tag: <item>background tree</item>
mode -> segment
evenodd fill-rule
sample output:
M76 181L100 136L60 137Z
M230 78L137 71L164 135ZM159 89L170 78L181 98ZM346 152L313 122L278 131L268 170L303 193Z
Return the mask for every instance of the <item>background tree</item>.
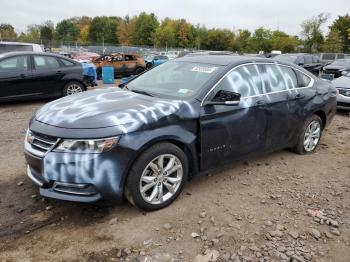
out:
M25 33L22 32L18 38L19 41L23 42L40 43L40 25L29 25Z
M117 17L98 16L100 17L94 17L91 22L90 24L89 31L89 40L93 43L100 44L104 41L105 43L112 44L118 44L117 29L119 21L121 21L121 18Z
M133 38L133 42L135 45L152 46L154 43L154 35L156 30L159 25L158 19L157 18L153 13L149 14L142 12L137 18L136 20L135 31Z
M214 50L232 50L233 43L235 37L232 31L225 29L214 29L216 28L208 30L207 36L203 39L203 44L201 45L205 48L203 49Z
M136 24L136 17L129 18L129 16L126 16L124 19L119 22L116 34L117 34L118 39L120 44L126 45L130 45L133 44L133 36L135 32Z
M243 29L245 30L238 30L235 40L233 44L233 49L234 51L238 51L241 53L247 53L252 52L250 45L251 32L249 30Z
M271 37L272 49L275 50L279 50L283 52L284 53L290 53L295 52L299 43L298 39L295 37L290 36L287 34L283 32L276 30L277 31L273 31Z
M343 42L338 32L334 31L330 31L327 36L325 41L322 47L322 50L326 52L335 52L335 53L344 51L343 50Z
M321 28L328 20L330 16L329 14L323 13L318 14L320 15L315 16L304 21L301 26L302 27L302 31L301 33L304 38L304 42L305 48L307 52L319 52L324 41L324 39Z
M78 38L80 32L78 27L75 23L68 19L64 20L63 20L57 24L55 34L55 38L63 42L76 42Z
M164 46L171 47L176 47L177 39L176 25L175 21L169 18L165 18L162 22L161 24L156 30L154 34L154 44L158 47L166 47Z
M9 24L0 24L0 40L16 40L17 36L17 35L13 26Z
M54 35L54 23L51 21L47 21L40 25L40 38L45 46L47 46L51 47L51 43L53 39Z
M267 53L272 51L272 34L271 30L269 30L262 27L255 30L253 35L252 36L249 41L249 44L252 50L253 50L256 52L263 51Z
M338 52L346 52L344 53L350 52L350 46L349 31L348 31L350 28L350 18L349 14L347 14L343 16L338 16L338 18L334 21L330 27L330 30L334 32L337 32L342 42L342 50Z

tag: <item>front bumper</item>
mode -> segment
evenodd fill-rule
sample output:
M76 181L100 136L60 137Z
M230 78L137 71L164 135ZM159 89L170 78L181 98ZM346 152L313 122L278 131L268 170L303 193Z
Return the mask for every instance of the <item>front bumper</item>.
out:
M339 109L350 110L350 97L348 96L344 96L346 95L339 94L337 97L337 108Z
M64 200L82 202L95 202L101 199L111 199L116 202L120 202L123 198L123 191L128 161L127 156L131 155L126 152L126 149L117 146L108 152L100 154L89 154L63 153L55 152L51 150L40 156L33 154L36 151L31 151L31 145L25 140L25 155L27 166L27 176L32 180L34 184L40 187L40 194L46 197Z

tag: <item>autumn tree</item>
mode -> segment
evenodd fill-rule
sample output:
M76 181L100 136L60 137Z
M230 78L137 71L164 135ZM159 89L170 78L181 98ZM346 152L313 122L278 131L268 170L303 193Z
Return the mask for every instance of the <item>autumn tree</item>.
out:
M133 44L133 36L135 32L136 24L136 19L138 18L134 17L130 18L129 16L126 16L124 19L119 22L116 34L119 40L119 43L123 45L129 45Z
M16 40L17 36L17 35L13 26L9 24L0 24L0 40Z

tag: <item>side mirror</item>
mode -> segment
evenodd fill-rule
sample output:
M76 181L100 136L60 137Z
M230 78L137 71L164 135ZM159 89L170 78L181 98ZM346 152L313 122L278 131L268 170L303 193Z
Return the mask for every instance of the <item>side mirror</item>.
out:
M232 91L219 90L211 101L208 101L204 104L207 105L238 105L240 102L241 95L239 93L231 92Z

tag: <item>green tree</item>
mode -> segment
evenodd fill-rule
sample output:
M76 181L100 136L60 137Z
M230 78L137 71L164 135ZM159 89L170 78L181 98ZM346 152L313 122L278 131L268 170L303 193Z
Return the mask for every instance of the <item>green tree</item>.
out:
M329 14L321 13L319 15L315 16L304 21L301 26L302 27L302 31L301 33L304 39L304 43L306 51L309 52L319 52L324 41L324 38L322 33L321 28L328 20L330 16Z
M17 36L16 32L15 31L13 26L9 24L0 24L0 40L16 40Z
M330 31L327 36L325 41L322 47L322 50L326 52L335 52L335 53L344 51L343 50L343 43L342 39L337 31Z
M104 41L105 43L114 44L118 44L117 31L118 24L121 19L117 17L98 16L100 17L94 17L91 22L90 24L89 31L89 40L94 43L98 43L100 44Z
M342 52L350 52L350 46L349 31L348 31L350 28L350 15L348 14L347 14L343 16L338 16L338 18L334 21L330 27L331 31L336 32L338 33L340 38L342 42Z
M156 30L159 25L158 19L157 18L153 13L149 14L143 12L137 17L136 21L135 32L133 38L133 44L138 45L150 46L154 44L154 35Z
M79 36L79 30L78 26L68 19L65 20L63 20L57 24L55 33L56 37L56 39L61 41L64 42L76 42Z
M290 53L295 52L297 47L299 44L298 38L290 36L287 34L281 31L279 31L277 30L272 32L271 40L272 42L272 49L275 50L279 50L283 52L284 53Z
M23 42L40 43L40 25L29 25L25 33L21 33L19 37L18 38L19 41Z
M252 52L250 45L251 32L249 30L243 29L245 30L240 29L237 34L235 40L233 44L233 49L234 51L238 51L241 53L247 53Z
M262 27L255 30L253 36L250 38L249 43L250 46L253 51L254 49L254 52L264 51L265 52L270 52L272 49L272 44L273 46L272 39L272 34L271 30L270 30Z
M40 38L45 46L51 46L51 41L53 40L54 32L54 23L51 21L47 21L40 25Z
M161 24L156 30L154 34L154 44L158 47L164 47L166 46L171 47L175 47L177 42L176 35L176 25L175 21L169 18L165 18L162 22Z
M208 30L208 33L204 39L203 44L204 49L211 50L232 50L232 46L234 41L234 35L230 30L224 29L214 29L216 28Z

